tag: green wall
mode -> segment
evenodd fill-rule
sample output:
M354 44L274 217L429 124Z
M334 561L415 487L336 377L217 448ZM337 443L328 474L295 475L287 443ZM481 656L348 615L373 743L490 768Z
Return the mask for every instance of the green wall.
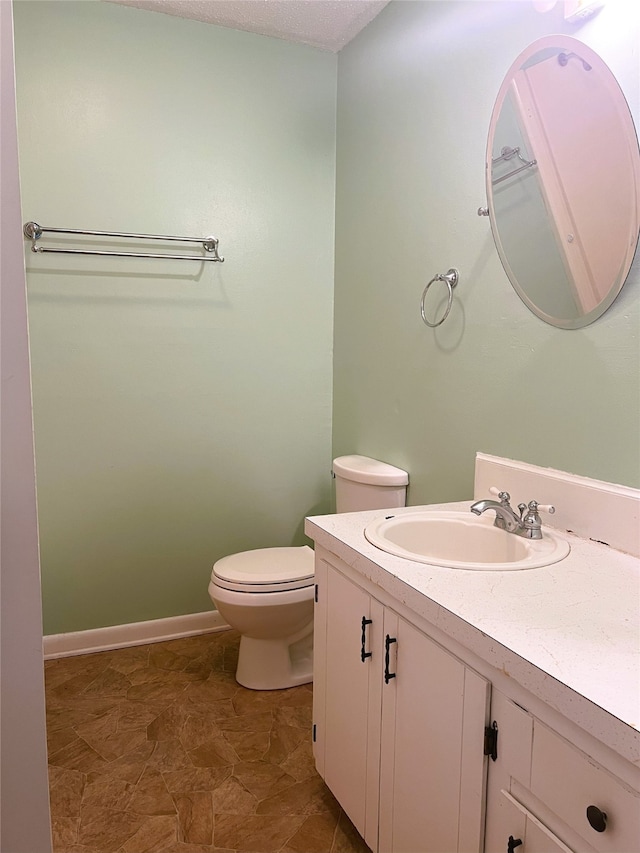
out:
M211 609L207 588L213 560L245 548L303 543L303 516L330 509L331 378L335 151L336 56L304 46L102 2L19 2L15 4L16 51L23 216L47 226L160 234L218 235L225 264L44 255L27 257L36 452L45 633L72 631Z
M510 286L493 245L489 224L475 209L485 205L484 156L490 113L503 76L519 52L536 37L559 31L577 36L599 51L621 82L637 123L640 119L640 5L610 1L595 19L575 29L560 21L560 8L539 16L529 2L393 2L337 57L286 42L101 2L17 0L15 9L23 216L53 226L219 236L225 265L28 255L28 275L45 633L72 631L210 609L206 590L212 561L244 548L303 543L302 517L330 510L330 455L359 452L402 466L411 473L410 504L471 497L475 451L479 450L640 487L640 261L614 306L592 326L572 332L555 329L530 314ZM461 270L453 311L444 325L432 331L421 323L418 301L427 280L452 266Z
M535 38L558 31L576 36L598 51L620 81L638 126L640 117L640 4L609 2L599 14L577 28L561 21L562 3L545 16L535 12L532 3L516 2L392 2L339 56L338 91L333 453L357 452L378 457L407 469L411 476L409 502L415 504L472 497L475 451L482 451L636 487L640 486L640 264L637 256L625 288L611 309L594 324L576 332L556 329L530 314L511 287L494 248L488 219L476 216L477 207L485 206L484 157L491 110L504 74L518 54ZM450 318L436 330L426 328L419 315L419 299L427 280L453 266L461 271Z

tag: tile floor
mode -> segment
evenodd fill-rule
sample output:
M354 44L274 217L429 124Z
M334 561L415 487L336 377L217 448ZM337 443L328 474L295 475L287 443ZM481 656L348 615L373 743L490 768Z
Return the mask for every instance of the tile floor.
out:
M281 691L250 691L237 685L234 676L239 638L230 631L132 648L49 661L45 665L52 822L55 853L273 853L369 853L366 846L314 769L310 741L312 685Z

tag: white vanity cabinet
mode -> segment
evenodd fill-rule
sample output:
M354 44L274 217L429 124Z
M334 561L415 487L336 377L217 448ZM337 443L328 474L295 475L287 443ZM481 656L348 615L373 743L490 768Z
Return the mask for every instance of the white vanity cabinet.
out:
M406 620L387 607L384 614L382 719L380 778L379 850L391 853L438 853L445 851L470 853L482 850L485 769L484 730L488 721L489 683ZM389 659L387 667L387 646L390 640Z
M388 853L481 853L483 842L486 759L484 755L484 729L488 722L489 682L444 649L386 601L380 590L370 590L348 567L332 556L330 561L316 557L316 597L314 703L314 748L317 768L371 849Z
M498 730L497 760L490 763L488 774L485 853L596 853L636 853L640 848L640 800L638 792L524 709L493 689L491 718L497 720Z
M381 682L372 672L373 656L362 661L362 622L364 618L365 645L368 650L382 635L382 606L366 592L329 566L325 561L316 559L316 594L314 634L313 742L317 769L370 847L375 847L378 821L378 770L380 754L380 718ZM377 648L374 660L379 661Z
M456 853L640 853L640 607L640 548L637 537L640 491L480 454L476 462L475 496L485 495L496 482L513 493L542 496L558 507L556 536L568 538L570 553L562 560L531 571L467 571L416 562L375 547L364 532L380 515L379 510L307 518L305 531L315 541L318 590L314 659L315 758L320 772L375 853ZM394 509L399 513L469 511L469 502ZM496 757L484 757L483 735L498 728ZM388 679L385 684L385 646L389 647Z
M621 759L519 687L506 670L496 670L478 660L473 651L456 643L390 593L325 549L316 547L316 610L314 644L314 751L317 769L374 853L640 853L640 768ZM485 730L497 725L497 758L486 757Z

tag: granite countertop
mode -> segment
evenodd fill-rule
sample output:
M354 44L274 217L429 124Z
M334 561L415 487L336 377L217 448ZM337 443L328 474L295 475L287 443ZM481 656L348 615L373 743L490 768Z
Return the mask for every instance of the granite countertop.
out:
M564 560L543 568L514 571L472 571L432 566L393 556L371 545L363 535L365 524L385 513L378 510L307 518L305 530L309 537L446 634L501 671L627 759L640 766L640 560L599 543L554 530L555 534L570 542L571 552ZM468 511L470 501L392 510L394 515L426 509Z

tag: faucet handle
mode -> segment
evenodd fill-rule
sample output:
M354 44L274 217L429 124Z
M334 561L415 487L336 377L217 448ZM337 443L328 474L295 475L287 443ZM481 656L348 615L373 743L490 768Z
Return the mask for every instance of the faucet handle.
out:
M510 499L510 495L508 492L500 490L500 489L492 485L488 490L491 495L497 496L503 505L509 505Z
M540 512L545 512L551 515L555 513L556 509L554 505L545 505L539 504L535 501L531 501L528 506L529 510Z
M551 514L555 513L555 507L551 505L540 505L535 500L531 500L528 505L522 504L518 505L521 512L521 525L522 531L521 535L531 539L542 539L542 534L541 530L542 524L539 513L541 511Z

